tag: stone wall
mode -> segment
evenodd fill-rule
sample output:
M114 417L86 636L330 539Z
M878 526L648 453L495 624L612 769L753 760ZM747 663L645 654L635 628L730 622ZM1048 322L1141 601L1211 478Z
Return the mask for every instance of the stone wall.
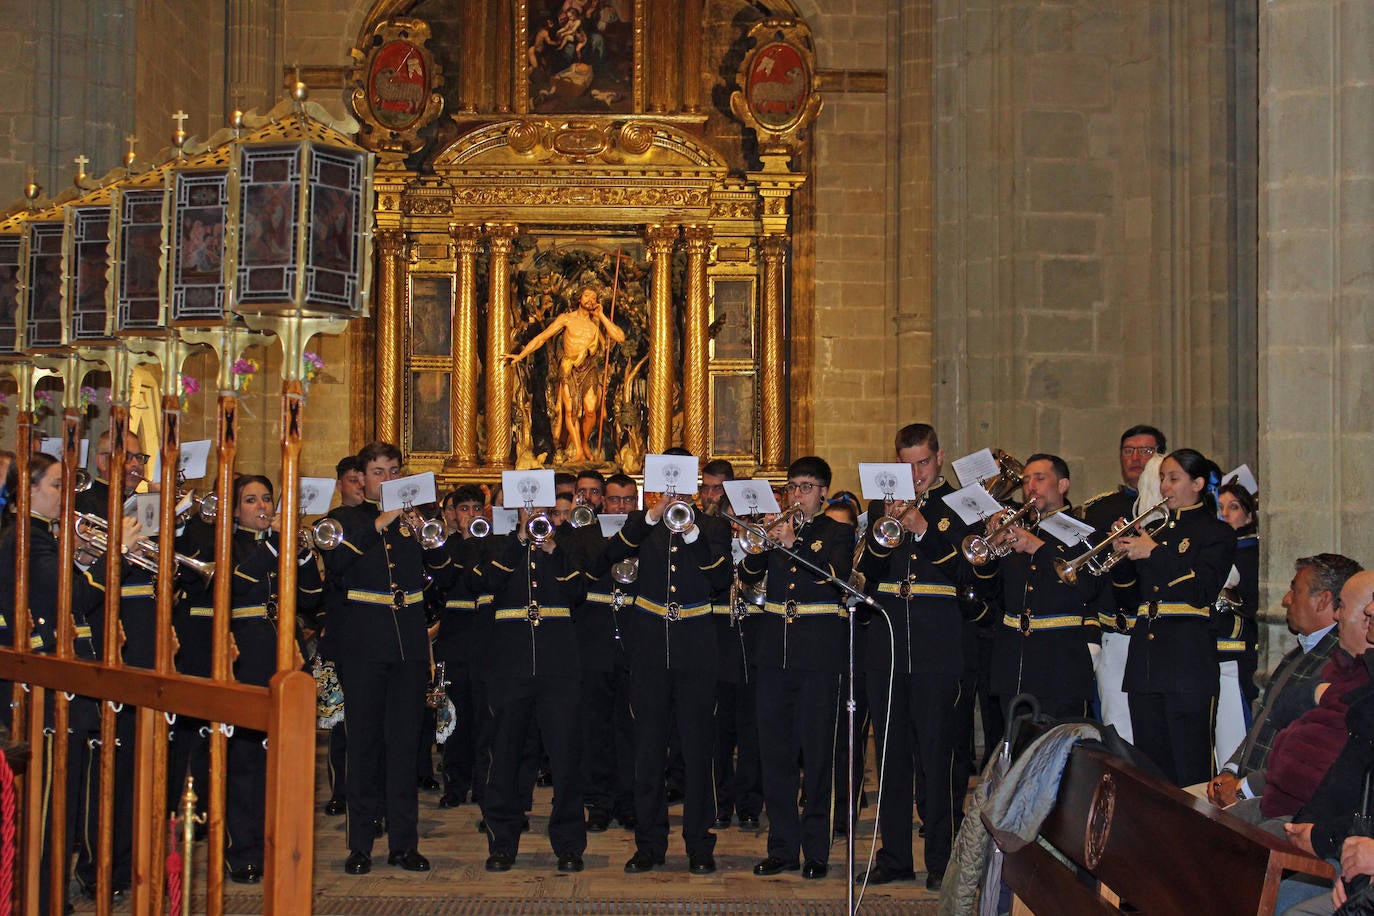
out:
M1374 37L1374 3L1369 0L1272 0L1261 6L1260 125L1260 464L1264 482L1265 574L1272 596L1290 579L1294 557L1335 550L1374 567L1374 527L1369 519L1374 498L1374 415L1369 394L1374 383L1374 135L1374 62L1368 52Z

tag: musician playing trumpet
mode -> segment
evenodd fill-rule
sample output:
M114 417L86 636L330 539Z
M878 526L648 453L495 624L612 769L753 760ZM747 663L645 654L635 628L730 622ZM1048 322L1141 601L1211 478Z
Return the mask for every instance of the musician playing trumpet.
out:
M1035 694L1043 712L1055 718L1084 717L1094 693L1092 657L1098 646L1101 631L1091 602L1101 585L1101 577L1084 575L1068 586L1055 573L1054 560L1077 557L1088 548L1086 543L1069 546L1049 532L1039 532L1036 527L1011 524L997 538L1011 553L978 569L980 578L995 578L1003 609L1001 620L994 626L989 692L997 698L1006 717L1011 699L1021 692ZM1033 503L1041 519L1067 509L1070 480L1069 466L1058 455L1036 454L1026 460L1021 488L1026 503ZM989 521L990 530L1014 510L1007 510Z
M1160 466L1160 489L1168 514L1167 522L1152 534L1140 528L1119 537L1113 549L1133 562L1119 562L1112 572L1117 586L1135 590L1137 610L1131 634L1123 686L1128 695L1135 745L1155 762L1176 785L1191 785L1211 778L1213 717L1219 674L1215 637L1211 627L1212 606L1233 564L1236 542L1230 527L1218 519L1210 488L1218 482L1217 466L1193 449L1179 449L1170 454Z
M832 759L841 674L847 665L847 612L839 592L832 583L781 550L769 549L746 555L739 565L740 581L750 584L768 578L764 614L758 619L755 661L757 668L757 707L768 712L758 717L764 798L769 817L767 856L755 866L755 875L766 876L802 868L803 878L816 879L827 876L831 831ZM823 513L832 476L828 463L817 457L802 457L791 464L785 491L791 503L770 533L774 541L841 580L848 579L853 554L854 528L831 519ZM806 799L804 809L798 815L797 794L799 779Z

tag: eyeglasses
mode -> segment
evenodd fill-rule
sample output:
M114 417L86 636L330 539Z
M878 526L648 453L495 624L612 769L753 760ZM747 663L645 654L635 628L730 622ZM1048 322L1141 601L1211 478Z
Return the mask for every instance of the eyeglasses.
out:
M128 463L132 462L145 464L149 461L151 456L145 453L141 453L125 452L125 462ZM107 457L111 457L112 453L107 452L102 454Z
M628 496L606 496L604 502L608 504L613 503L619 504L622 503L632 503L636 502L636 497L632 495Z
M1129 457L1136 455L1147 458L1154 456L1158 450L1155 446L1140 446L1136 447L1128 446L1123 446L1120 451L1122 456Z
M819 487L821 485L811 482L792 482L790 481L785 484L785 489L790 492L796 492L808 494Z

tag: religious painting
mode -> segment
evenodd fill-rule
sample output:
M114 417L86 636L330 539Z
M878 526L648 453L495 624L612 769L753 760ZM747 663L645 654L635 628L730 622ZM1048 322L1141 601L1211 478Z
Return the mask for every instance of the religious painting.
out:
M759 49L754 56L746 79L745 94L751 111L764 126L774 129L786 127L800 116L811 91L811 76L807 64L797 49L787 42L774 41Z
M413 126L424 113L430 82L426 56L420 47L408 40L393 40L383 45L377 52L370 65L367 77L367 98L370 111L378 123L391 130L402 131Z
M450 356L452 351L452 278L448 276L424 276L411 275L409 283L409 312L410 356Z
M109 231L110 208L106 206L77 208L73 213L73 254L76 264L73 286L74 301L71 313L71 336L73 340L87 340L104 338L106 330L106 295L108 288L109 256Z
M29 236L27 286L27 342L29 347L54 347L62 345L62 268L63 224L59 222L29 223L28 230Z
M635 59L634 34L634 0L529 0L525 30L524 64L527 74L529 110L535 113L560 114L628 113L634 110L633 92Z
M712 374L711 382L712 454L719 456L752 456L755 452L756 406L755 390L756 386L755 374L749 373Z
M353 310L357 308L362 277L359 239L368 158L363 154L315 147L309 161L310 212L311 217L306 228L309 236L306 272L306 300L308 305Z
M754 293L754 280L749 278L731 279L718 279L712 281L711 357L718 360L753 360L755 356L754 343L755 310Z
M649 343L647 293L650 287L650 265L643 260L643 242L630 238L620 242L595 239L540 240L527 247L516 272L511 357L516 390L516 467L574 466L640 469L645 436L644 392Z
M450 406L450 378L447 372L421 371L411 373L409 451L449 454L451 447Z
M175 222L171 248L174 259L171 302L173 320L212 320L224 317L223 253L227 204L228 172L216 170L208 173L177 173L175 187Z
M119 284L117 299L116 329L121 331L157 328L160 324L159 286L161 275L161 254L163 191L159 190L128 190L120 197Z

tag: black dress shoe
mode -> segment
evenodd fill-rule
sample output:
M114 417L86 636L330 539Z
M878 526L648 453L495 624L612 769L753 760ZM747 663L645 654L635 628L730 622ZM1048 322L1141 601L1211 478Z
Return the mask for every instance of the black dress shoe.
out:
M241 884L256 884L260 882L262 878L262 870L260 866L251 864L234 869L228 869L228 876L233 882Z
M641 851L637 851L626 863L623 870L627 873L638 873L651 871L655 866L664 864L664 856L652 856Z
M917 833L918 837L924 839L927 835L927 829L924 823L923 823L918 826Z
M609 815L604 810L598 809L590 809L587 814L586 823L586 830L591 833L599 833L604 832L608 829L610 821Z
M435 791L441 788L439 781L432 776L425 776L419 780L419 788L428 791Z
M363 875L369 873L371 869L371 855L365 852L355 850L350 852L344 865L344 870L347 874L354 875Z
M338 798L331 798L327 803L324 809L326 815L331 816L341 816L347 813L346 800Z
M753 873L758 876L771 876L779 874L785 871L797 871L801 865L795 861L790 862L776 857L770 856L759 862L754 866Z
M438 807L443 808L452 808L461 806L464 802L465 796L450 791L443 794L438 801Z
M557 862L557 869L559 872L572 873L581 872L585 866L581 856L573 853L566 853L559 856Z
M865 873L856 877L856 882L872 885L880 885L889 883L914 880L915 872L910 870L902 871L879 864L874 866Z
M431 868L429 860L415 849L411 849L403 851L391 851L388 856L388 865L394 866L398 865L405 870L415 872L427 872Z
M941 889L944 873L940 871L932 871L927 874L925 885L928 890L937 891Z
M493 853L486 859L485 866L485 870L489 872L506 872L511 870L513 863L513 856L505 853Z
M720 830L729 829L731 822L731 815L727 812L722 813L718 813L712 824L712 829Z
M716 870L716 864L713 855L707 854L701 855L689 856L689 873L695 875L702 875L714 873Z
M760 826L759 816L755 814L751 814L747 815L741 814L739 818L739 824L741 829L748 830L758 830Z
M826 877L828 873L828 864L815 861L807 861L804 865L802 871L802 877L805 879L821 879Z

